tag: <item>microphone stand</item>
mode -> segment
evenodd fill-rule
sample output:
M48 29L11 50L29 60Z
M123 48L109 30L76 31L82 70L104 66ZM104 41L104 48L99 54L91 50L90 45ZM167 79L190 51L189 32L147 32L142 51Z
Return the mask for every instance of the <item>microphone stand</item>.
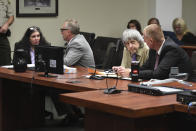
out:
M104 90L104 94L114 94L121 93L121 90L118 90L116 89L118 81L118 75L117 73L116 85L110 88L108 88L108 84L107 80L108 76L108 72L107 74L106 81L107 89Z
M95 80L103 80L105 78L101 76L97 76L96 73L96 68L95 66L95 70L94 73L88 78Z
M44 66L44 74L39 74L39 76L44 77L56 77L58 76L50 75L49 74L49 62L48 61L46 62L42 60L43 61L41 61Z

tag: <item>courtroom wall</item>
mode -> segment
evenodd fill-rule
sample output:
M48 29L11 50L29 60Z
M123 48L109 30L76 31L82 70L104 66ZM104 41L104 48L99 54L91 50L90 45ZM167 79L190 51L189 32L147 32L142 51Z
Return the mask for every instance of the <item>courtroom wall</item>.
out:
M182 13L182 17L185 19L188 26L189 30L195 34L196 36L196 13L195 15L196 9L196 0L183 0L182 3L183 1L182 6L182 11L183 9Z
M59 29L60 29L65 19L70 18L75 18L79 21L80 25L81 31L88 32L94 32L97 36L120 37L123 31L126 27L127 23L130 19L138 19L141 23L143 28L146 26L147 20L151 17L155 16L155 0L59 0L59 15L56 17L47 17L37 18L19 17L21 18L16 17L14 23L11 27L12 35L9 39L10 39L11 47L13 51L15 42L19 41L23 35L25 30L30 26L34 25L40 27L46 39L54 45L63 46L64 42ZM191 3L196 1L192 0L184 0L183 3L184 4L183 9L191 5ZM191 20L187 22L192 24L190 24L190 28L196 32L196 28L194 24L191 23L193 18L190 16ZM11 0L14 11L16 6L15 0ZM183 15L190 14L188 10L186 9ZM190 2L185 2L187 1L192 1ZM188 19L190 17L185 17ZM193 13L191 15L195 15Z
M58 17L31 18L23 17L20 18L16 17L14 23L11 27L12 32L12 36L10 39L12 50L14 49L14 43L19 40L20 40L23 35L26 28L30 26L35 25L40 27L44 35L48 41L55 45L63 46L64 41L63 40L59 29L60 29L65 19L70 18L75 18L80 22L81 31L92 32L96 33L96 35L102 36L121 37L122 32L126 27L127 22L131 19L138 19L141 23L143 27L146 25L146 22L150 15L154 14L150 12L154 9L151 7L154 0L59 0L59 13ZM13 0L11 5L15 8L15 0Z

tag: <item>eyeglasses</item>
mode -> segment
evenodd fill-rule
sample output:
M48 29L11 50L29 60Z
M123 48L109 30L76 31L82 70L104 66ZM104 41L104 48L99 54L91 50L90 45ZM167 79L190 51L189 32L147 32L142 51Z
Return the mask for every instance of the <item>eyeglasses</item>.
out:
M62 33L64 30L68 30L70 29L62 28L60 30Z

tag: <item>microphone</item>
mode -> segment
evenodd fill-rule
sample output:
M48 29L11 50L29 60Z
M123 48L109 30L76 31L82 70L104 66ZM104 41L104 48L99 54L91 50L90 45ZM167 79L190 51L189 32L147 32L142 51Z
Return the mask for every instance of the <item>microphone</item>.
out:
M98 70L96 69L96 66L92 68L94 68L94 71L93 74L89 77L89 79L93 79L93 80L103 80L105 78L101 76L98 76L96 75L96 70ZM89 70L90 70L90 69ZM91 72L91 71L90 71Z

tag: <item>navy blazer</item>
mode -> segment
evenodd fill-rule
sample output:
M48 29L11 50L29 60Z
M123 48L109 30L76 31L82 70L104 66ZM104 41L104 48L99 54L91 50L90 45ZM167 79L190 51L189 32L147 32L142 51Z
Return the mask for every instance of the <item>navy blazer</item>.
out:
M186 52L180 47L172 40L168 37L165 41L160 54L159 59L158 67L154 70L155 63L156 59L156 51L151 49L149 53L149 58L144 65L140 68L139 77L139 78L144 79L153 79L151 78L158 79L164 79L169 78L170 68L173 67L179 67L179 72L182 73L187 73L191 74L192 68L190 59Z

